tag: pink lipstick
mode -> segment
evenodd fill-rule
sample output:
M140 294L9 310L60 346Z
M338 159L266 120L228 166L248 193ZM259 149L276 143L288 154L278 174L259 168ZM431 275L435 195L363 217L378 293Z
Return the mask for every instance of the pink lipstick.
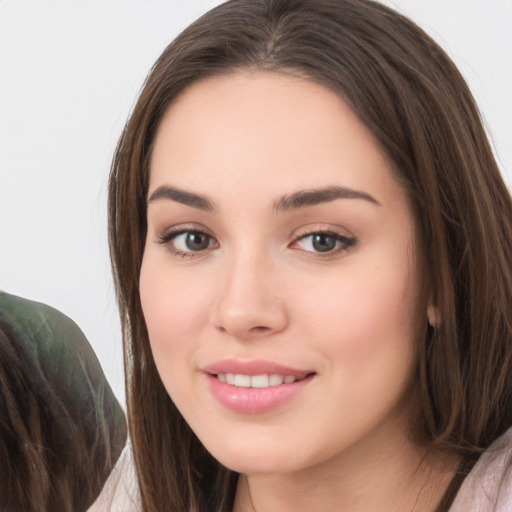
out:
M300 370L272 362L260 360L245 361L234 359L225 359L203 368L210 389L215 398L224 406L236 412L250 414L263 413L273 410L291 399L310 383L316 373L309 370Z

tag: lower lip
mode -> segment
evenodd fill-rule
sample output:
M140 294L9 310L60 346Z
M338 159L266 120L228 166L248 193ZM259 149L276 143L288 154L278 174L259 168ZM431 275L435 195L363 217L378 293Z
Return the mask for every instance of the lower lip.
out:
M212 393L219 402L226 407L238 413L253 414L268 412L281 406L290 400L307 386L313 378L313 374L302 380L288 384L284 384L262 388L240 387L221 382L213 375L206 374L209 387Z

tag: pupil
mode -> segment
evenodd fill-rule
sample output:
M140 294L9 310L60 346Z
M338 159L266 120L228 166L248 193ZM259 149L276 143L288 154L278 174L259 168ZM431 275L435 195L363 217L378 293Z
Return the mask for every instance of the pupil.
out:
M330 251L334 249L336 244L336 239L329 235L322 234L314 235L312 243L315 250L319 252L325 252Z
M208 238L206 235L199 233L190 233L187 235L186 244L188 249L196 251L201 250L208 248Z

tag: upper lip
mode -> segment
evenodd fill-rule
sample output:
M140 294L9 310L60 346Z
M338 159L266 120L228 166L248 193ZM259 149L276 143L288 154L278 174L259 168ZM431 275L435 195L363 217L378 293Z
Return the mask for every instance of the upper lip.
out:
M259 360L223 359L206 366L202 368L203 372L213 375L221 373L228 373L253 376L266 374L269 375L273 374L287 376L291 375L301 380L314 371L310 370L303 370L294 368L271 361Z

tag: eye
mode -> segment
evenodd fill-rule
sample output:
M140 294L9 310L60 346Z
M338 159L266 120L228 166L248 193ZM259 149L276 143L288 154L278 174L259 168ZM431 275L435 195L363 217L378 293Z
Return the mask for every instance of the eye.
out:
M217 246L216 240L210 235L202 231L196 230L181 230L172 230L165 233L159 237L158 243L165 245L172 254L183 256L193 256L198 253L206 251Z
M307 234L299 236L292 245L293 248L297 248L309 252L323 254L327 255L334 254L347 249L355 244L356 240L353 238L329 231L321 231L317 232L311 232Z

